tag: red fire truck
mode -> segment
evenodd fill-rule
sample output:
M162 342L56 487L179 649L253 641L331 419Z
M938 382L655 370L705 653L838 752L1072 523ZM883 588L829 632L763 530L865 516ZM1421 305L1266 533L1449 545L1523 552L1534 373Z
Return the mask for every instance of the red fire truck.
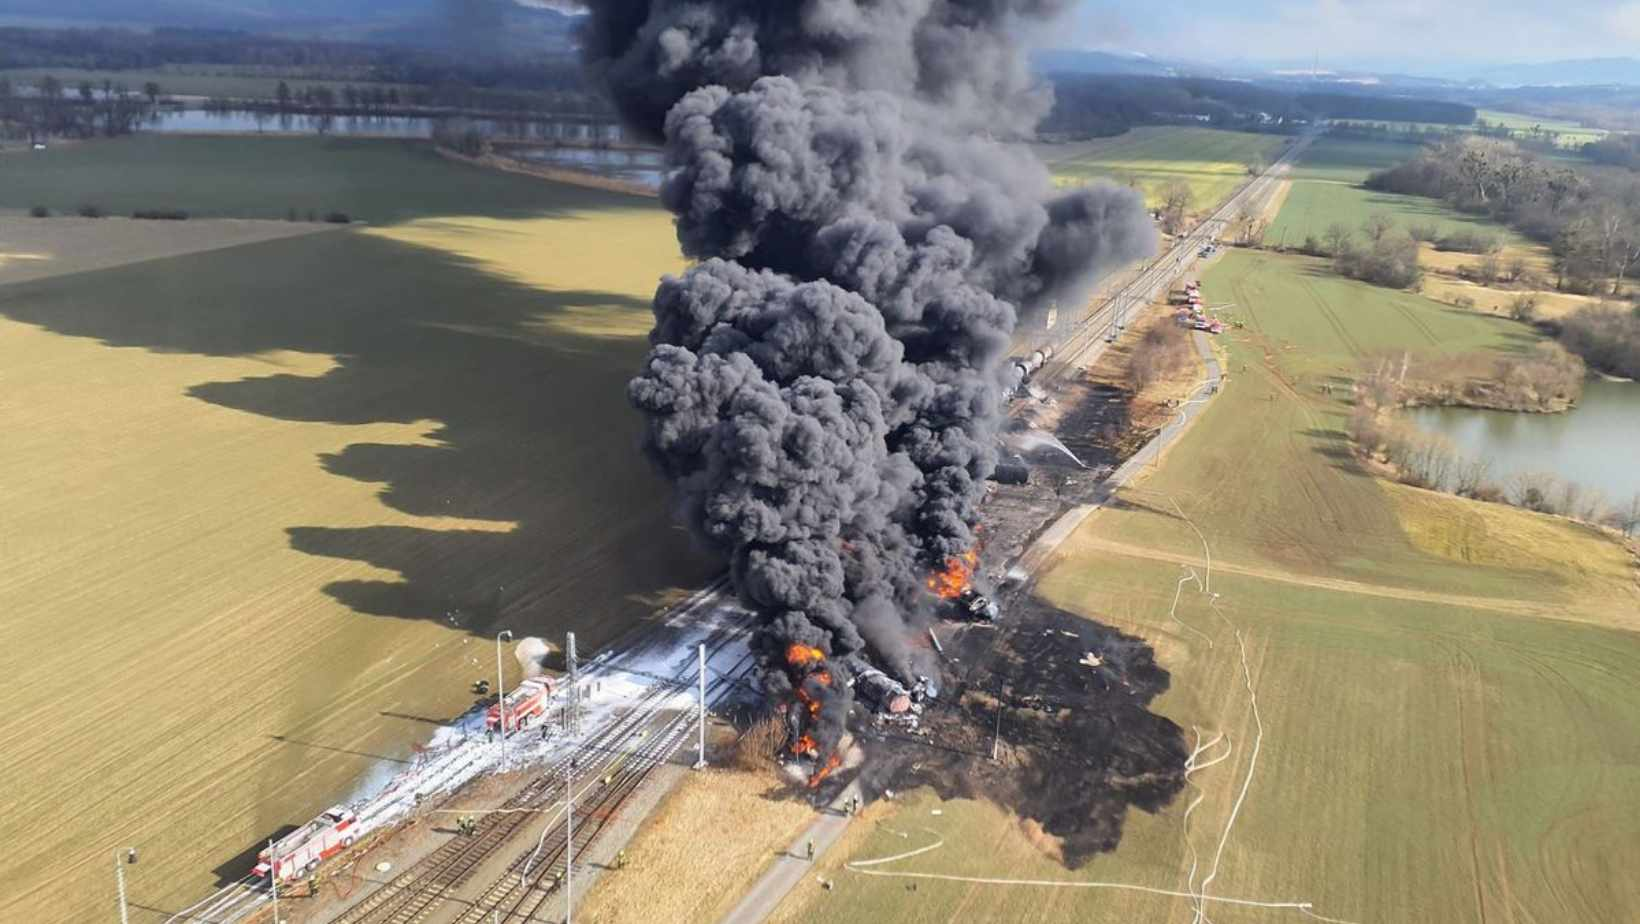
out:
M295 879L309 875L321 862L353 844L357 833L357 819L353 811L337 805L259 853L256 876L265 877L272 873L280 882Z
M517 688L506 695L502 703L490 706L486 714L486 727L491 731L501 730L503 707L505 711L505 730L508 735L528 726L545 714L552 692L552 684L546 677L523 680Z

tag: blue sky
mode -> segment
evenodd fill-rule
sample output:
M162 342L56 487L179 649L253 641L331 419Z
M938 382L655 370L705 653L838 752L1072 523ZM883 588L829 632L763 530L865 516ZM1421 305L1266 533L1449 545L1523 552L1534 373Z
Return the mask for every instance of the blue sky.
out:
M1060 38L1053 44L1140 51L1160 57L1202 59L1206 61L1308 62L1319 52L1322 67L1389 67L1417 65L1421 72L1450 71L1494 61L1528 62L1572 58L1640 55L1640 0L1336 0L1086 0L1071 14L1075 43Z

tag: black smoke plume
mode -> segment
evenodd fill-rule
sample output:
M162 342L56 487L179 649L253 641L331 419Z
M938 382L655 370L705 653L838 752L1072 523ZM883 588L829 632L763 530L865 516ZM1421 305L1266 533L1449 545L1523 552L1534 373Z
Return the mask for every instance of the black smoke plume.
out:
M631 388L632 401L649 417L648 448L676 485L690 526L729 557L737 592L766 618L763 643L772 657L801 642L836 657L860 651L907 682L918 669L909 639L932 605L923 581L929 570L973 547L984 480L995 464L1003 361L1020 311L1053 300L1076 300L1103 270L1151 253L1156 237L1137 194L1106 185L1056 193L1044 167L1014 139L1026 137L1051 102L1051 92L1031 79L1010 33L1066 6L1058 0L606 0L592 3L582 39L587 64L634 131L663 142L670 172L661 192L693 269L659 283L651 353ZM846 715L846 681L832 682L811 734L829 751ZM809 668L770 672L777 684L805 683Z

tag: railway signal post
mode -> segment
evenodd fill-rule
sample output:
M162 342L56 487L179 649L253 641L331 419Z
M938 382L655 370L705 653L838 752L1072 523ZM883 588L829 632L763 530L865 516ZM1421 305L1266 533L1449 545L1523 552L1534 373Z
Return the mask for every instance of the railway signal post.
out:
M565 856L565 905L566 911L565 924L572 924L573 914L573 865L574 855L573 832L574 776L575 762L573 758L566 767L566 784L565 807L566 829Z

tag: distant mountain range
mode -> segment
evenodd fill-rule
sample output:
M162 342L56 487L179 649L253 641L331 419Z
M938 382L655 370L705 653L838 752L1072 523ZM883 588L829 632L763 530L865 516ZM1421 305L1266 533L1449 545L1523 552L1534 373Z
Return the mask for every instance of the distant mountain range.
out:
M1040 73L1109 74L1153 76L1178 76L1180 71L1174 64L1136 53L1058 49L1044 49L1033 52L1031 59L1033 67Z
M1472 75L1475 80L1496 85L1509 86L1541 86L1640 85L1640 59L1629 57L1611 57L1496 66L1479 70Z
M1401 64L1379 71L1363 66L1339 74L1325 69L1313 76L1318 82L1363 86L1379 85L1401 89L1470 86L1482 84L1500 87L1541 86L1640 86L1640 57L1608 57L1532 63L1489 64L1470 67L1459 65L1433 66L1426 70ZM1310 68L1297 63L1283 64L1225 61L1206 63L1196 60L1166 60L1129 52L1050 49L1033 52L1032 62L1038 72L1159 76L1232 76L1256 79L1311 80Z

